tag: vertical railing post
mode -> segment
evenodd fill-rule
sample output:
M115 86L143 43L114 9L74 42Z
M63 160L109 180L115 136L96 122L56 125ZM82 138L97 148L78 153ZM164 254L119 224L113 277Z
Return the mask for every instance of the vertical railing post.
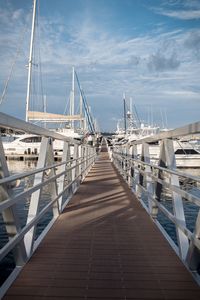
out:
M153 217L154 215L154 205L155 207L153 200L152 202L154 195L154 189L152 179L150 175L151 171L152 172L151 168L148 164L150 164L150 157L149 148L149 144L145 143L143 143L142 148L142 156L141 160L145 162L146 164L144 164L145 171L145 175L142 176L143 180L142 180L144 185L144 176L146 180L146 185L148 201L148 208L149 212Z
M86 147L87 149L86 145L83 145L82 150L83 155L82 153L83 157L83 165L82 176L82 180L84 180L86 175L86 171L87 163L86 158L87 154Z
M132 159L133 155L133 147L131 144L129 147L128 158L128 160L129 164L128 162L129 167L128 176L128 183L129 187L132 187L133 183L133 170L132 172L133 168L133 163Z
M47 150L47 154L46 158L45 167L50 166L54 164L54 156L53 143L51 138L49 138ZM48 187L48 191L50 195L50 199L52 200L56 199L58 195L58 191L57 180L53 180L49 185ZM58 217L59 213L59 204L58 200L54 202L52 207L54 220L55 219ZM55 166L53 169L52 167L48 175L45 176L49 178L54 177L55 177L56 173Z
M129 145L126 145L125 148L125 179L128 184L129 176Z
M85 176L86 176L88 172L89 158L89 147L87 144L85 147Z
M197 271L199 267L200 263L200 250L198 249L197 248L195 244L194 245L194 240L191 240L189 246L188 255L187 253L186 261L191 271ZM199 212L196 221L195 227L193 233L193 239L200 239L200 210Z
M124 147L120 146L120 159L121 157L120 171L120 172L123 177L124 163L124 153L123 148Z
M123 177L124 174L124 150L123 146L120 146L121 161L120 172Z
M93 154L93 147L90 147L90 158L91 156L90 161L90 167L93 165L94 161L92 156Z
M138 169L138 162L136 161L138 158L138 156L137 145L133 145L133 150L132 148L133 153L134 163L134 170L133 183L134 181L133 185L133 189L137 196L139 198L141 194L140 181L139 182L140 177L140 173Z
M89 157L88 164L90 170L90 165L92 164L91 151L92 150L90 145L88 149L89 151Z
M115 166L119 171L121 174L120 166L121 168L121 156L119 152L119 147L114 148L113 146L113 162Z
M127 162L127 155L126 148L127 147L123 146L123 176L126 181L126 176Z
M159 152L158 167L167 168L166 161L164 145L164 141L161 141L159 148ZM163 186L160 182L156 182L155 187L155 195L157 200L160 201L161 201L161 197L163 188ZM158 179L164 180L163 179L163 171L160 169L158 169L158 175L157 173Z
M72 183L73 181L72 186L72 193L74 193L76 189L76 183L74 181L76 177L77 173L77 167L78 151L78 144L74 144L73 160L72 167L71 165L72 169Z
M79 166L78 167L78 173L80 177L79 176L80 180L81 183L82 179L82 171L83 157L83 148L82 143L80 146L79 144L78 153L79 158L78 162Z
M90 169L92 166L94 161L92 156L93 154L93 148L94 147L90 146Z
M120 145L117 149L117 166L120 173L121 175L122 173L123 161L122 163L123 158L122 155L123 155L122 151L122 147Z
M59 194L64 190L65 180L67 176L68 178L68 170L67 172L68 167L68 163L65 163L59 167L59 172L61 173L65 171L66 171L66 173L59 177L57 181L58 183L58 194ZM70 159L69 150L69 144L68 142L64 142L63 145L63 150L62 157L61 161L64 162L69 160ZM59 209L60 213L62 211L63 195L59 198Z
M40 189L34 192L31 196L27 220L27 224L37 215L39 207L42 189L40 187ZM49 141L49 139L45 137L43 137L41 143L39 156L37 166L37 168L41 168L45 167L47 153ZM35 224L27 233L24 237L24 240L27 253L28 257L31 255L33 247L35 235L36 228ZM33 186L38 184L42 182L44 178L44 171L43 171L36 174L34 180Z
M93 154L93 165L95 163L97 152L96 147L93 147L92 156Z
M3 221L4 221L7 234L9 240L13 238L15 235L21 231L21 227L19 218L18 218L16 205L12 205L12 207L8 208L2 212ZM23 240L19 242L19 243L13 250L14 259L17 266L22 266L25 262L27 258L24 242ZM6 160L3 146L2 141L0 136L0 179L6 177L10 176ZM10 187L6 184L0 186L0 202L2 202L7 199L12 195L12 191Z
M163 141L161 150L160 159L161 159L163 163L162 164L167 166L167 168L172 170L176 169L176 161L174 149L172 140L167 139ZM173 209L175 217L181 224L184 227L186 227L185 216L184 212L182 196L176 192L172 190L172 197ZM176 224L176 230L178 243L179 247L180 257L184 260L185 260L188 252L189 244L187 236L184 233ZM180 188L180 185L178 175L172 174L170 174L170 184L179 188Z
M78 144L77 143L75 148L76 150L76 156L75 160L76 158L75 162L76 166L75 169L75 178L77 178L80 174L79 169L80 171L79 164L80 153L79 148L80 148Z
M68 184L70 184L72 181L72 173L73 161L72 161L74 153L71 151L75 151L74 150L73 146L70 141L69 146L69 160L68 167L69 169L67 173ZM68 190L68 198L70 198L72 193L72 186L70 186Z
M89 163L90 151L88 144L86 147L86 176L88 173L88 168L90 161Z

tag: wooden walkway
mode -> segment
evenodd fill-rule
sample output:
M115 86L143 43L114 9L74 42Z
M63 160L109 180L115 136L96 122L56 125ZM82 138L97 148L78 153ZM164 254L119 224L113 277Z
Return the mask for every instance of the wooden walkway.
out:
M44 300L70 299L74 300L85 299L159 299L200 299L200 289L150 218L140 204L134 197L124 181L116 171L109 160L105 147L98 160L64 212L59 218L27 265L23 270L4 298L6 300L31 300L35 299Z

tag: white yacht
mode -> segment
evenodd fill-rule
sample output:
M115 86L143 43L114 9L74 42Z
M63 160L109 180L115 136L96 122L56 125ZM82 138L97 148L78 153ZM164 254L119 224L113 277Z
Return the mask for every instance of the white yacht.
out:
M174 150L176 161L176 166L179 168L200 168L200 151L197 151L199 150L193 148L193 147L190 143L186 142L182 142L178 140L174 140L173 142ZM156 164L158 163L160 147L159 144L150 144L149 150L150 154L150 158L152 162ZM138 153L142 153L141 152L138 148Z
M27 156L32 157L36 157L39 155L41 143L41 136L39 136L32 134L23 134L18 136L14 136L13 141L3 142L4 151L7 158L14 158ZM57 140L56 139L53 143L54 154L57 156L61 156L63 152L63 141ZM74 136L73 131L72 133L73 134L71 137L75 139L80 139L81 136L77 134L77 136ZM71 157L73 154L73 147L71 147ZM70 137L69 135L66 136Z
M121 128L119 131L119 125L112 141L113 146L124 145L128 143L131 144L131 142L137 141L143 138L149 137L157 134L163 131L166 131L166 129L162 130L160 127L156 126L145 125L145 124L133 119L133 115L129 110L125 115L128 126L125 131ZM200 168L200 137L193 139L190 136L190 139L177 139L173 141L175 157L176 157L176 164L178 168ZM159 143L150 143L149 147L150 157L151 162L157 164L159 157L160 147ZM137 148L138 158L141 154L142 145L138 143ZM123 131L123 135L118 134Z
M30 134L24 134L20 135L17 135L13 136L13 141L3 142L4 151L6 156L11 156L28 154L28 155L32 154L33 155L38 155L40 147L41 141L41 137L36 135Z

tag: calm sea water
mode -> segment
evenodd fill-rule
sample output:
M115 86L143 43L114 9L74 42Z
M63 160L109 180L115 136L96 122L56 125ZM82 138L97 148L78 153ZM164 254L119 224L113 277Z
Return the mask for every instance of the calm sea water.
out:
M36 165L36 161L9 161L8 164L9 169L12 174L22 173L34 169ZM195 223L199 208L195 205L192 204L187 201L183 201L186 221L188 227L192 232L194 229ZM13 269L15 265L12 253L9 253L0 264L0 284L2 284ZM164 214L159 212L158 219L175 243L177 243L176 230L174 224L167 219ZM27 201L23 201L18 204L17 207L18 214L20 218L20 224L23 228L25 226L27 215L29 203L29 199L25 200ZM4 223L1 214L0 217L0 249L6 244L8 240ZM200 197L200 186L197 186L190 182L184 182L182 187L186 190L191 192L195 195ZM33 184L33 177L23 179L18 187L14 189L14 193L18 193L22 191ZM162 200L163 205L169 210L173 212L172 202L170 195L166 190L166 193L163 193ZM43 230L46 224L50 221L52 217L52 213L50 212L45 215L44 221L38 224L37 229L36 236ZM50 198L48 187L43 190L42 200L43 200L40 206L40 210L49 200ZM189 173L196 176L200 176L200 169L189 169L185 170L180 170Z
M37 161L19 161L9 160L8 163L9 170L11 174L18 174L35 169ZM11 251L0 263L0 285L2 284L15 267L14 259ZM26 225L26 222L28 211L30 199L20 201L16 206L17 214L19 216L20 224L22 228ZM18 194L23 191L29 187L33 185L33 176L31 177L27 177L21 180L19 186L13 189L13 194ZM0 215L0 250L8 241L8 239L4 222L3 221L2 215ZM50 211L44 215L43 221L39 222L36 229L36 237L39 235L51 219L52 217L52 212ZM43 188L42 193L42 203L40 204L39 211L43 208L50 199L50 195L48 191L48 186Z

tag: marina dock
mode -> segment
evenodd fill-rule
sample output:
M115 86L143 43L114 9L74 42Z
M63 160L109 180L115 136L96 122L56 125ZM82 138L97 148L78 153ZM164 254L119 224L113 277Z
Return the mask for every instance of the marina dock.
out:
M35 0L23 1L8 0L0 2L1 20L1 55L0 136L0 300L183 300L200 300L200 139L199 100L200 93L198 80L200 71L198 62L200 13L199 1L122 1L39 1Z
M44 299L124 299L200 299L200 288L159 230L152 219L132 192L109 158L106 145L103 143L101 153L83 182L53 226L3 298L5 300Z

